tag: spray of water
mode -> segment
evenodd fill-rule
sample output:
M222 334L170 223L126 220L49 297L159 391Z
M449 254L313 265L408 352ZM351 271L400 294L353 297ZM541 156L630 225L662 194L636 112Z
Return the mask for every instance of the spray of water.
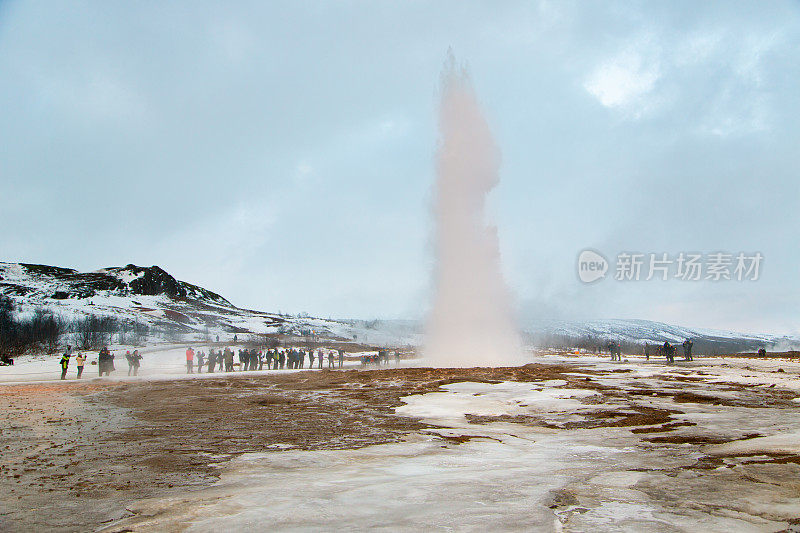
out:
M487 194L498 184L500 156L478 102L468 74L464 68L458 66L451 52L442 73L439 123L440 137L437 155L437 180L435 194L436 247L435 296L433 309L429 319L424 355L431 364L438 366L487 366L518 363L521 355L520 339L513 318L509 293L500 270L500 258L496 228L487 224L485 208Z

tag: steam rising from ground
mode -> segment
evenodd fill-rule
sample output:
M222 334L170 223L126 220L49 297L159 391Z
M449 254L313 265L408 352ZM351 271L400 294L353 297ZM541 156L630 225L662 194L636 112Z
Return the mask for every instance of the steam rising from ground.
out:
M440 135L437 157L437 177L435 205L437 266L435 274L436 290L433 310L428 323L425 356L432 364L439 366L488 366L519 362L521 354L520 340L512 315L509 294L500 270L500 259L496 228L486 224L485 203L487 195L498 183L500 154L481 111L467 71L457 66L451 53L442 73L439 125Z

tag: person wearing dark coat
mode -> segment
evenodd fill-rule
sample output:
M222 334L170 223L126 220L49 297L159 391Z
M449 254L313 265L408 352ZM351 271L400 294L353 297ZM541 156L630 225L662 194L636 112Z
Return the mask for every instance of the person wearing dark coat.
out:
M110 376L110 373L115 370L114 363L114 357L109 351L108 347L103 347L99 353L98 358L98 367L99 375L103 376L104 372L108 376Z
M214 349L210 349L209 354L207 365L208 365L208 373L212 373L214 372L217 361L217 355Z
M686 339L683 343L683 345L684 357L686 361L693 361L692 352L693 343L690 339Z
M234 354L232 349L226 348L225 351L225 360L226 372L234 371L233 370L233 358Z
M665 341L663 347L664 355L665 355L668 362L669 363L674 363L673 348L668 341Z
M138 371L140 367L140 362L143 358L138 350L134 350L131 356L132 361L133 365L133 375L138 377Z

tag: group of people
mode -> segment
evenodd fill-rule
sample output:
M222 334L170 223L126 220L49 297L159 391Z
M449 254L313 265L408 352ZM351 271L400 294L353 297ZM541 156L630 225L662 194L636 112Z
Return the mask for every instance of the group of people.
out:
M60 360L61 372L61 380L65 380L69 365L70 359L72 356L72 346L67 345L66 349ZM79 353L75 356L77 371L77 378L80 379L82 375L86 359L86 355Z
M114 362L115 356L106 345L99 351L97 362L99 376L110 376L110 373L116 370ZM128 350L125 355L128 365L128 376L132 375L137 376L142 357L137 349L132 352ZM71 346L67 345L65 350L61 357L59 362L61 369L61 380L65 380L68 372L70 361L73 357L73 350ZM77 379L81 379L88 356L81 352L74 354L75 364L77 371Z
M202 373L205 366L207 373L213 373L218 366L219 371L232 372L237 365L241 371L265 370L265 365L267 370L290 369L304 369L305 358L308 357L309 368L314 368L315 358L318 363L318 368L322 370L324 361L327 356L327 367L331 369L338 367L342 368L344 364L344 350L335 350L288 348L278 348L257 350L253 348L241 348L238 353L238 366L234 361L235 355L234 350L227 347L221 350L210 349L207 355L202 351L195 351L192 347L188 347L185 351L187 374L194 373L196 367L197 373Z
M360 357L361 366L378 365L382 365L380 364L388 365L390 356L388 350L380 350L375 354L365 354ZM393 353L395 361L398 365L400 362L400 356L399 352L395 351Z
M645 343L645 358L649 361L651 355L655 356L660 355L665 357L670 364L674 363L677 346L665 341L663 345L650 347L649 343ZM681 345L683 349L684 361L693 361L692 351L693 347L693 341L690 339L686 339Z

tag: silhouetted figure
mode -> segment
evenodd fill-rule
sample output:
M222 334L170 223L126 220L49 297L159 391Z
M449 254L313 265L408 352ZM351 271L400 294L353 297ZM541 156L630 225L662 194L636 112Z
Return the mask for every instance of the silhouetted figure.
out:
M683 344L684 357L686 361L691 361L693 360L692 353L693 341L689 340L691 339L687 339L683 342L682 346Z
M229 372L233 371L233 352L230 348L226 347L224 351L225 372Z
M131 356L133 365L133 375L136 376L138 375L138 371L140 367L140 361L142 360L142 356L140 355L138 350L134 350L134 351Z
M674 357L673 352L674 348L670 345L668 341L665 341L663 347L663 351L668 363L673 363L674 361Z
M130 376L133 370L133 362L132 355L130 351L126 351L125 357L128 364L128 371L127 375Z
M109 376L111 372L115 370L114 363L114 357L109 351L108 347L103 347L98 355L98 367L99 375L102 377L104 373Z
M209 354L207 365L208 369L208 373L214 373L217 361L217 355L214 349L210 349Z

